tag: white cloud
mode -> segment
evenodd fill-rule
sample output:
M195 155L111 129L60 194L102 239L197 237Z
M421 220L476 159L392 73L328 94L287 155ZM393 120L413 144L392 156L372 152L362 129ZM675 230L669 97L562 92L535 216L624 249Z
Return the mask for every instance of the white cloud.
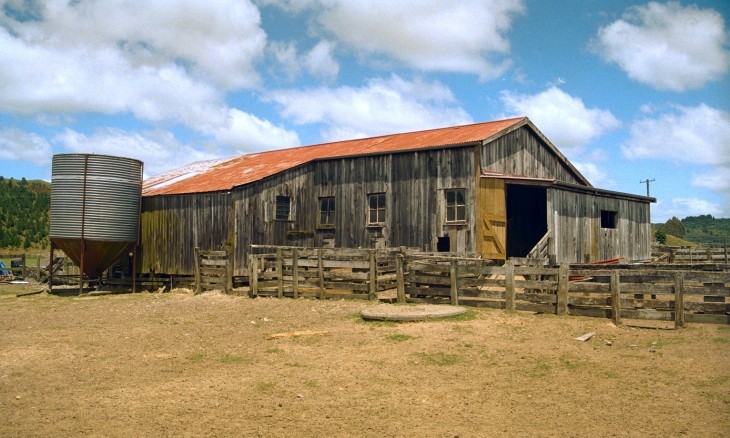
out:
M326 40L322 40L315 45L309 52L300 55L294 42L282 43L284 42L272 42L269 47L271 52L279 65L281 65L288 78L291 80L295 79L301 72L303 67L311 76L329 80L336 79L340 67L333 54L335 44Z
M721 78L730 69L730 53L725 47L728 37L724 27L723 16L711 9L701 9L694 5L684 7L678 2L659 3L651 2L647 5L630 7L622 18L599 30L596 43L598 52L608 61L616 63L633 79L661 90L684 91L701 87L707 82Z
M221 154L210 152L200 151L188 145L182 144L170 133L162 131L140 132L130 132L113 128L97 129L91 136L68 129L54 137L54 142L61 144L66 151L77 153L94 153L128 157L138 159L144 162L145 175L155 175L191 162L219 158Z
M620 122L610 111L596 108L587 108L580 98L571 96L556 87L551 87L545 91L534 95L519 94L506 91L501 92L501 99L509 115L527 115L545 135L560 149L579 148L584 146L591 141L620 126Z
M607 172L599 168L596 163L591 162L571 161L581 173L593 186L605 188L610 182Z
M711 189L711 190L725 192L730 197L730 166L715 169L711 172L707 172L693 175L691 183L694 187L701 187Z
M339 65L333 56L334 44L328 41L321 41L307 53L304 58L304 64L313 76L333 79L337 77L339 70Z
M425 71L457 72L475 74L484 79L491 79L503 73L509 65L510 44L505 34L510 30L514 17L524 11L523 0L430 0L408 1L375 0L365 1L335 0L297 0L289 1L269 0L261 3L276 5L292 13L297 13L310 8L316 15L317 30L324 32L361 54L387 57L410 67Z
M661 159L673 162L726 166L730 166L730 113L701 104L695 107L675 106L673 111L662 114L656 118L641 118L630 125L630 137L620 146L624 156L630 159L645 158Z
M301 70L300 60L297 51L296 44L292 42L285 43L281 42L271 42L269 48L269 49L290 80L296 78L299 74Z
M684 217L710 214L710 215L722 217L729 214L730 210L726 207L724 212L721 206L703 199L695 198L675 198L666 203L660 201L656 204L652 206L652 223L664 222L672 217L684 218Z
M259 118L236 109L232 109L229 114L229 118L227 126L212 133L217 140L227 145L234 147L241 153L247 153L253 151L296 146L300 144L299 138L296 133L274 125L270 122Z
M248 1L227 0L213 3L201 0L178 1L173 8L165 1L128 2L119 0L100 2L69 2L60 0L40 3L22 3L22 5L40 5L32 14L37 20L17 20L23 13L14 4L0 10L0 110L17 113L92 112L111 114L130 112L140 119L154 122L171 121L183 123L196 130L226 123L227 112L223 100L224 91L256 86L260 80L253 66L263 53L267 37L261 28L258 10Z
M304 90L280 90L270 93L268 98L282 106L282 115L298 124L322 123L327 126L323 135L326 140L333 140L462 124L471 123L472 119L462 108L458 107L450 90L439 82L426 82L419 80L407 81L393 74L389 79L378 78L370 80L366 86L358 88L344 86L335 88L322 87Z
M4 160L29 162L38 165L45 165L49 163L52 155L51 145L46 140L46 139L35 133L30 133L14 128L0 129L0 157Z
M692 186L709 189L720 193L725 199L726 206L722 207L714 206L715 210L708 210L700 214L716 214L719 210L730 217L730 113L702 104L695 107L675 106L672 111L661 114L655 118L643 118L632 123L629 137L621 146L622 155L630 159L640 159L647 158L667 161L673 164L688 164L705 166L703 174L694 174L691 181ZM690 214L683 212L683 217Z

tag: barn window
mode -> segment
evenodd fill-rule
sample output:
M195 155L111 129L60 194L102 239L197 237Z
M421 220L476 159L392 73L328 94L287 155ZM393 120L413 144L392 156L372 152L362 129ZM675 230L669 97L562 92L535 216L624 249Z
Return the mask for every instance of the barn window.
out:
M446 222L462 222L466 220L465 189L451 189L445 190L446 202Z
M369 207L368 212L368 224L371 225L377 224L381 224L385 223L385 212L386 204L385 193L376 193L368 195L368 203Z
M285 221L290 220L291 204L291 198L288 196L276 196L276 202L275 219Z
M617 211L601 210L601 228L608 228L613 229L617 228Z
M335 197L323 197L319 199L319 221L318 226L324 228L329 228L334 227L335 223Z

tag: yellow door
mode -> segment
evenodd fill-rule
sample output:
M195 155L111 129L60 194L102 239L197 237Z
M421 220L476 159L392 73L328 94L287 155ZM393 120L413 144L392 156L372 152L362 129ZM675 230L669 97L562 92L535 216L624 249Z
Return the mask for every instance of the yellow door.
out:
M486 259L499 260L506 260L506 209L505 184L503 180L491 178L480 178L480 183L479 210L478 219L482 233L481 256Z

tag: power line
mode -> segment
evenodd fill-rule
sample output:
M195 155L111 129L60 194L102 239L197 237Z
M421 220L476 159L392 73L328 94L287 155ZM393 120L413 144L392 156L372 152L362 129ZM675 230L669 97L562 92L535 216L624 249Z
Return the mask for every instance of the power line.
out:
M639 182L642 183L646 183L646 196L649 197L650 197L650 183L656 181L655 179L651 179L647 178L646 180L642 181Z

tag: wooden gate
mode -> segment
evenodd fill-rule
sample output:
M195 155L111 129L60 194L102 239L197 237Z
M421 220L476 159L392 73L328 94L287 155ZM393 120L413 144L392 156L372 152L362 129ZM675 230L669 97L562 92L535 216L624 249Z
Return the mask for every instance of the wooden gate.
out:
M491 178L480 178L478 221L482 237L481 239L480 252L483 258L495 260L506 260L507 253L506 248L506 226L507 220L505 190L505 184L503 180Z
M203 251L196 247L194 250L196 260L195 267L195 293L200 293L206 290L217 289L223 290L226 293L230 293L232 289L232 262L231 251L229 247L219 251Z

